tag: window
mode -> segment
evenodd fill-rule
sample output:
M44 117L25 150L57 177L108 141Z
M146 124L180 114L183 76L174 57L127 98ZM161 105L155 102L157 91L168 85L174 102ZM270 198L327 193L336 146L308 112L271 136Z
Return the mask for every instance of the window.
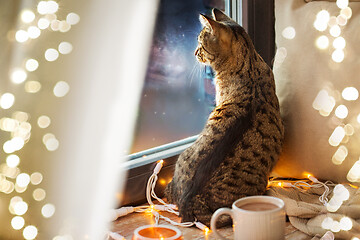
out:
M202 27L199 21L199 13L211 14L211 9L215 7L219 9L225 10L225 0L208 1L200 0L188 0L180 1L162 0L159 7L145 82L142 94L134 142L131 152L133 153L192 136L200 132L208 116L215 104L215 90L211 68L202 66L197 62L194 56L194 51L197 45L197 36Z

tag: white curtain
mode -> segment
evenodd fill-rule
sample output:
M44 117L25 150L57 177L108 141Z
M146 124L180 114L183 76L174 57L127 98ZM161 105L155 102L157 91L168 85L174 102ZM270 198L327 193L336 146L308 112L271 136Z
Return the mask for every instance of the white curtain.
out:
M15 104L2 112L4 117L12 118L16 111L27 112L31 126L31 136L23 148L15 152L21 160L17 168L18 174L40 172L44 178L39 185L30 183L25 191L20 193L15 190L7 194L0 191L0 213L4 228L0 228L0 238L9 239L23 239L23 231L28 225L35 226L38 231L36 239L52 239L57 236L69 239L102 239L108 223L107 214L109 209L115 207L118 202L116 196L121 193L125 176L120 175L120 165L131 144L137 110L145 74L157 9L157 0L142 0L130 1L122 0L60 1L56 17L60 20L65 19L68 13L75 12L80 16L80 23L73 25L67 33L46 29L42 30L38 38L19 43L13 34L20 29L27 29L42 17L37 11L38 1L22 0L12 4L1 2L3 23L0 27L2 32L8 33L8 39L3 47L4 54L1 61L6 63L6 75L2 73L1 94L8 92L15 96ZM24 226L18 230L11 228L11 220L15 215L8 211L11 200L15 196L20 196L28 206L28 210L20 216L25 220ZM28 73L24 83L12 83L8 74L16 68L24 68L26 60L31 58L37 59L39 66L36 71ZM54 62L46 61L44 55L47 48L56 48L63 41L72 43L73 49L69 55L60 55ZM69 93L62 98L56 97L52 94L55 84L60 81L66 82L70 87ZM42 142L45 133L53 133L59 146L55 151L49 151ZM26 8L35 13L35 21L24 24L20 14ZM41 90L35 94L24 91L29 81L41 83ZM50 218L44 218L41 212L45 203L55 207L55 214ZM42 114L51 118L51 125L45 129L37 126L37 121ZM45 200L34 200L33 192L40 187L46 192ZM4 134L0 135L2 143L10 140L12 136ZM3 10L8 4L16 14ZM15 183L16 179L5 176L6 180ZM11 153L6 153L4 159Z

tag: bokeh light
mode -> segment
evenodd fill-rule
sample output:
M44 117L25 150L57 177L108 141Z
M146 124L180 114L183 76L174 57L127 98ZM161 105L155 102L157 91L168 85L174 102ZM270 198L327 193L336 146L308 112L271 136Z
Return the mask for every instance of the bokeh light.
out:
M345 56L344 51L340 49L335 50L332 54L332 60L335 62L339 63L343 61Z
M35 239L38 233L38 231L36 227L32 225L28 225L30 226L25 227L23 231L23 235L26 240L31 240Z
M43 179L43 175L39 172L35 172L31 174L30 179L30 180L33 185L37 185L41 183Z
M24 187L28 186L28 185L30 182L30 177L29 175L25 173L22 173L18 175L16 179L16 184L20 187Z
M282 36L287 39L294 39L296 35L296 32L294 28L290 26L286 27L282 32Z
M28 9L26 9L22 11L20 17L21 15L21 20L25 23L30 23L35 19L35 15L34 12Z
M337 25L333 26L330 28L330 35L334 37L339 37L341 33L341 30L339 26Z
M52 48L50 48L46 50L45 53L45 58L46 60L51 62L57 60L57 59L59 56L59 54L57 50Z
M16 155L12 154L12 155L7 156L6 161L7 165L11 168L14 168L18 166L20 162L20 158Z
M51 119L47 116L43 115L39 117L37 123L40 128L46 128L50 125L51 121Z
M358 162L357 160L349 171L347 175L347 180L351 182L359 182L360 180L360 160L358 160Z
M41 30L37 27L33 26L30 26L27 31L28 33L29 38L34 39L38 38L41 34Z
M27 74L23 69L19 68L15 68L11 71L10 76L10 78L13 83L18 84L22 83L26 80L27 76Z
M329 40L327 36L323 35L319 37L318 37L316 41L316 46L320 49L327 49L329 45Z
M23 201L18 201L20 202L16 202L14 205L14 211L16 215L23 215L27 212L28 208L28 204L27 203Z
M50 25L50 21L48 19L44 18L40 18L38 21L38 25L37 23L38 28L43 30L44 29L48 28Z
M359 93L357 89L353 87L346 87L342 92L342 97L346 100L350 101L354 101L358 99L359 95Z
M333 42L333 47L336 49L344 49L346 45L346 42L344 38L342 37L337 37Z
M8 109L12 107L15 101L15 96L11 93L3 93L5 94L1 95L0 100L0 107L4 109Z
M38 93L36 92L40 91L41 87L41 83L37 81L27 81L25 84L25 91L29 93Z
M26 62L25 67L27 71L32 72L36 70L38 68L39 64L37 60L33 59L28 59Z
M24 218L19 216L14 216L16 217L13 217L11 221L11 226L14 228L12 229L19 230L24 227L25 223L25 222Z
M40 201L44 200L46 196L46 192L45 190L41 188L38 188L33 191L33 196L34 200L39 201Z
M43 217L48 218L52 217L54 215L55 211L55 206L52 204L46 204L42 207L41 212L43 216Z
M78 23L80 20L80 16L78 14L74 13L69 13L66 18L66 22L70 24L70 25L74 25Z
M69 84L67 82L63 81L59 81L59 83L58 81L54 87L53 92L56 97L63 97L69 92L70 88Z
M61 54L67 54L71 53L71 52L73 48L72 44L68 42L61 42L59 45L58 49Z
M340 9L344 9L348 7L349 1L347 0L336 0L336 4Z
M341 142L345 136L345 131L343 127L339 126L335 128L329 139L329 144L332 146L338 146Z
M336 108L335 113L335 114L338 118L343 119L347 117L348 115L348 108L344 105L340 105Z

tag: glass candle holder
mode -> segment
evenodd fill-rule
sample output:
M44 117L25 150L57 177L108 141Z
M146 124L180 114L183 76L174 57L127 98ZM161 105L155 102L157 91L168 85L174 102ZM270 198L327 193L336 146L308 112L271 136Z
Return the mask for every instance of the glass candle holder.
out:
M179 240L183 239L181 231L175 227L166 225L147 225L137 228L134 232L134 234L132 240L156 240L154 239L161 240Z

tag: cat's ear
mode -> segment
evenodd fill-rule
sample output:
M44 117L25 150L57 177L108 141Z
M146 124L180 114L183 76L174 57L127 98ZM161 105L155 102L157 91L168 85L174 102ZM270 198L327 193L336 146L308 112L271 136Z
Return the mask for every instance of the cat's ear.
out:
M224 13L221 11L215 8L212 11L213 16L216 21L234 21Z
M221 27L220 25L222 25L211 18L205 15L201 14L200 14L199 18L201 23L204 27L208 27L213 33L217 31L217 29Z

